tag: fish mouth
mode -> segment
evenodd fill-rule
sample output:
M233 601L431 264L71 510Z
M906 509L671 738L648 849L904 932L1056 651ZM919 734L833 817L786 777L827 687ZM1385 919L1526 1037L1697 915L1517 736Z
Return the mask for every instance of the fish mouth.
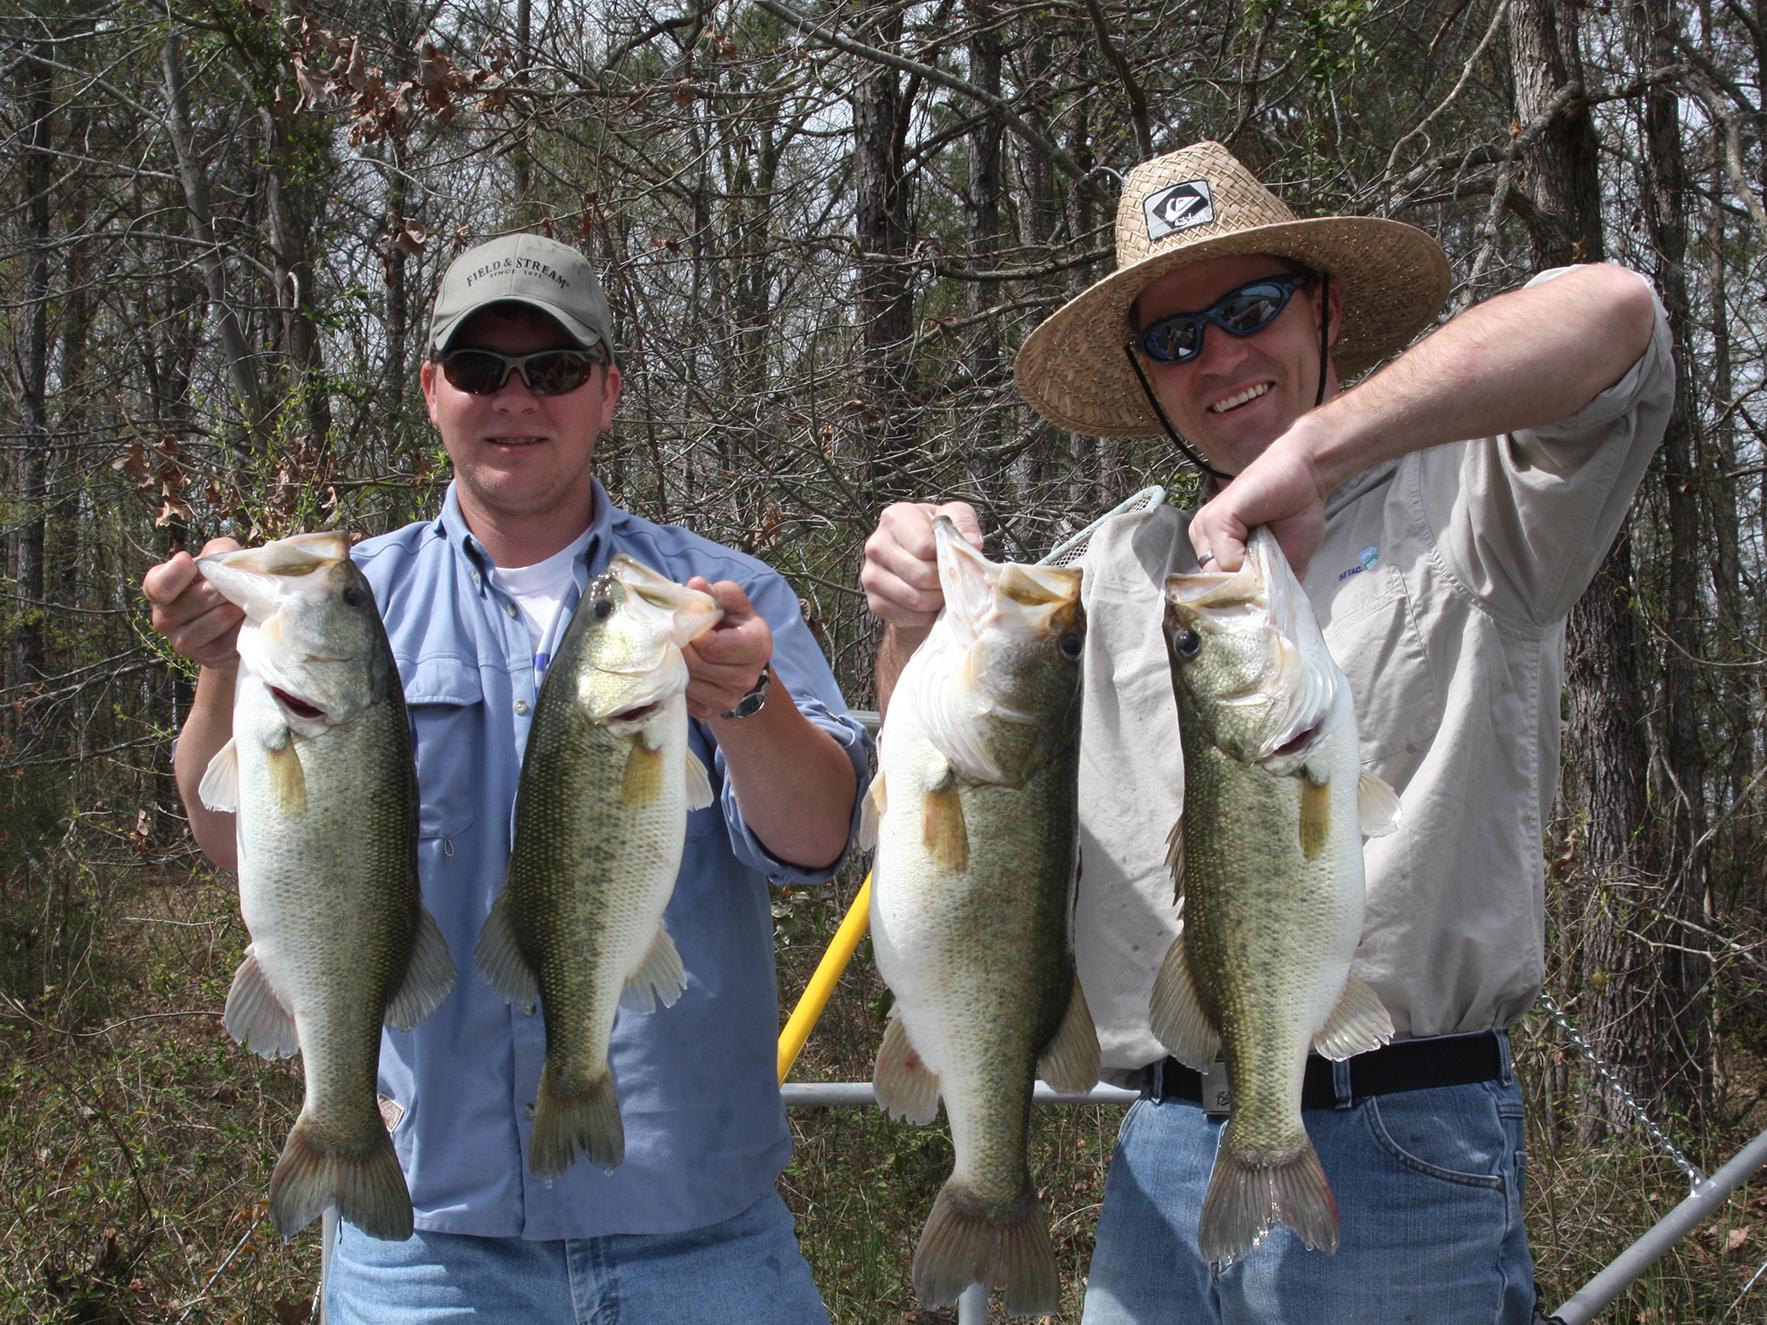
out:
M269 691L273 698L283 707L296 716L305 719L321 719L325 717L325 711L275 686L269 686Z
M622 710L611 715L608 719L609 723L632 724L644 722L661 710L663 703L659 700L646 703Z
M1272 753L1275 758L1299 753L1319 737L1324 727L1323 721L1311 726L1278 747Z

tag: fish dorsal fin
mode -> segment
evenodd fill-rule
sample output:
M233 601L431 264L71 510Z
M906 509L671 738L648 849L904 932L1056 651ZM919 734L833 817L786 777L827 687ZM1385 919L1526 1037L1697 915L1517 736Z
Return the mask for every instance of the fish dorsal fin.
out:
M1202 1006L1184 949L1184 938L1181 932L1167 952L1155 980L1149 1008L1150 1028L1171 1055L1197 1071L1206 1071L1215 1060L1221 1045L1219 1032Z
M1369 1051L1389 1043L1394 1033L1393 1024L1378 995L1352 969L1348 974L1344 989L1334 1010L1313 1040L1313 1048L1324 1057L1340 1062L1355 1054Z
M456 970L445 939L431 914L420 905L411 953L402 984L389 1002L384 1019L387 1024L399 1029L409 1029L433 1012L449 994L456 980Z
M682 960L665 924L659 922L657 930L647 951L635 970L627 977L619 1002L621 1011L645 1014L654 1012L658 1003L667 1009L677 1001L686 987L686 974Z
M224 1008L224 1027L235 1041L264 1057L274 1059L294 1056L300 1049L296 1023L262 971L255 952L255 945L248 945L234 978Z
M1174 902L1180 903L1183 895L1184 887L1184 838L1182 813L1168 832L1166 862L1174 880Z
M926 1125L936 1120L939 1098L939 1078L918 1055L911 1043L897 1007L892 1005L874 1067L874 1089L879 1106L891 1117Z
M1039 1076L1057 1091L1088 1092L1097 1082L1100 1070L1101 1052L1095 1026L1077 976L1073 982L1070 996L1061 1024L1039 1058Z
M1365 769L1361 771L1358 783L1358 813L1362 835L1370 837L1384 836L1397 830L1401 811L1397 794L1391 786L1372 772Z
M538 976L522 953L511 919L510 891L506 887L497 897L481 929L475 948L475 963L493 989L509 1002L531 1002L539 996Z
M235 739L230 738L222 748L212 757L199 784L198 795L203 805L211 811L226 813L237 813L239 797L238 749Z

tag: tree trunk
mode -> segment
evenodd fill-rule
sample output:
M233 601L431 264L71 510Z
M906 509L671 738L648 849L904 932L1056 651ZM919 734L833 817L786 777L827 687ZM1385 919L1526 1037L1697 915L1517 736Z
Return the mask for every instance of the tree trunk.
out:
M861 398L859 419L867 500L875 511L892 501L922 497L914 463L915 453L910 374L913 305L909 265L909 184L906 176L905 141L910 108L898 70L878 64L861 71L853 96L853 170L859 255L858 300ZM889 50L899 43L902 30L901 10L891 7L882 10L873 31L875 43Z

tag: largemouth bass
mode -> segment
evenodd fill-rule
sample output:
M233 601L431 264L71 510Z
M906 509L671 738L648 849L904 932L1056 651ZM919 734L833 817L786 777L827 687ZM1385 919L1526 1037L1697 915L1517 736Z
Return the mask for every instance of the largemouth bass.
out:
M346 1220L378 1239L408 1239L414 1226L409 1192L376 1100L382 1022L408 1029L440 1005L456 978L446 942L420 901L416 862L418 799L410 732L399 678L370 586L350 559L343 534L309 534L200 559L199 570L217 590L244 610L232 737L207 768L198 793L209 808L236 812L240 908L252 940L227 997L223 1022L234 1039L269 1058L302 1054L305 1100L269 1182L271 1216L286 1239L332 1204Z
M1303 1078L1309 1048L1337 1061L1389 1042L1393 1027L1376 994L1352 970L1364 908L1362 836L1390 830L1398 807L1390 787L1361 771L1350 686L1328 651L1311 608L1272 534L1258 529L1241 570L1170 576L1166 614L1185 768L1184 810L1173 836L1173 866L1182 908L1182 928L1158 974L1151 1001L1151 1027L1175 1058L1201 1071L1224 1055L1232 1110L1218 1149L1198 1229L1202 1254L1223 1264L1246 1255L1280 1220L1312 1248L1335 1252L1340 1234L1336 1202L1301 1117Z
M524 754L515 812L514 845L504 884L480 934L475 959L491 985L511 1001L540 999L548 1044L535 1105L529 1165L538 1177L561 1175L581 1153L610 1171L624 1159L624 1133L608 1052L617 1010L645 1013L674 1004L685 987L684 965L662 920L683 858L687 813L713 802L708 773L688 747L686 643L721 619L722 610L711 596L682 586L622 554L586 590L542 686Z
M878 1103L893 1115L931 1123L943 1096L955 1153L954 1166L927 1219L912 1266L916 1293L928 1308L953 1301L972 1283L1003 1287L1009 1314L1053 1314L1059 1308L1059 1285L1049 1232L1030 1172L1026 1140L1036 1075L1062 1090L1088 1090L1097 1080L1101 1050L1075 974L1070 935L1077 854L1077 757L1083 621L1079 570L990 563L942 517L934 522L945 610L901 673L879 740L879 770L867 803L868 835L876 838L870 923L878 968L896 997L874 1068Z

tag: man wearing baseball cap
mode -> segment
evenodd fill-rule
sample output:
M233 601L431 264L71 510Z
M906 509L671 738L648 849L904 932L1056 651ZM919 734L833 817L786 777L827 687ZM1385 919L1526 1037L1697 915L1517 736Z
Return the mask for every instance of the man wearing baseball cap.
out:
M653 524L615 506L592 472L596 440L611 425L621 389L608 306L591 264L577 251L536 234L513 234L471 248L446 270L435 301L421 387L454 469L440 516L361 543L352 553L372 584L398 664L415 735L421 805L419 868L424 902L445 935L460 977L440 1008L411 1031L386 1031L379 1064L382 1103L414 1204L416 1233L406 1242L380 1241L345 1223L333 1254L326 1299L327 1325L412 1325L456 1316L537 1325L599 1319L813 1324L827 1320L775 1183L791 1148L775 1074L778 1017L768 884L826 880L844 859L867 774L867 737L849 713L788 583L759 562L674 526ZM610 1051L625 1135L624 1161L609 1172L582 1158L556 1178L536 1178L528 1159L546 1030L534 1002L509 1004L473 964L478 933L504 881L522 753L545 667L584 588L620 552L716 596L724 619L687 648L691 749L712 776L714 806L690 814L682 867L664 920L690 978L678 1002L652 1015L621 1014ZM230 736L239 611L217 597L182 553L145 576L155 627L203 669L175 761L197 841L219 867L235 863L234 820L204 809L195 790L208 760Z
M1543 828L1556 788L1565 618L1605 556L1666 425L1674 391L1669 336L1660 304L1637 274L1600 264L1556 270L1466 311L1411 343L1438 315L1451 285L1446 255L1429 235L1394 220L1298 217L1220 144L1205 142L1143 162L1127 176L1116 222L1117 269L1059 309L1025 340L1014 367L1022 396L1052 423L1092 436L1166 436L1207 475L1199 510L1156 509L1107 521L1090 540L1083 568L1088 629L1081 765L1081 879L1074 930L1080 978L1098 1026L1108 1078L1140 1087L1112 1159L1087 1288L1086 1323L1416 1321L1526 1325L1535 1299L1522 1219L1523 1115L1506 1032L1532 1005L1543 979ZM1151 986L1179 926L1165 840L1182 807L1184 775L1162 611L1167 574L1239 567L1255 526L1276 533L1354 693L1363 761L1400 795L1398 831L1366 843L1367 907L1356 969L1392 1015L1395 1043L1337 1064L1310 1056L1302 1117L1336 1197L1341 1239L1334 1254L1307 1248L1269 1197L1246 1213L1269 1232L1248 1253L1219 1266L1202 1254L1197 1233L1224 1117L1205 1111L1199 1074L1170 1058L1148 1029ZM887 628L878 663L883 695L941 606L928 521L941 508L981 539L970 505L892 505L868 543L862 585Z

